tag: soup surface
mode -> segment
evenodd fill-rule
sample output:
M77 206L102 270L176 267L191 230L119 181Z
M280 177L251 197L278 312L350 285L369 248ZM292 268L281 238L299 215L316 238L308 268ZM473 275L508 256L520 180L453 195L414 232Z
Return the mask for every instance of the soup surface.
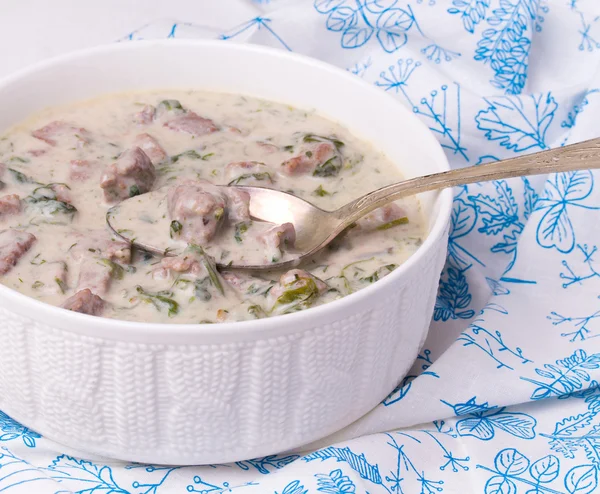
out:
M417 199L409 198L373 212L358 222L306 266L285 272L269 271L256 274L215 269L215 260L222 265L240 257L249 262L268 264L286 258L293 249L295 233L291 224L275 225L253 221L248 215L248 196L234 185L255 185L288 191L330 211L368 192L401 179L400 169L369 144L353 136L347 129L315 114L272 102L234 95L192 91L158 91L112 95L81 103L44 110L6 132L0 139L0 283L34 298L71 310L104 317L148 322L201 323L246 320L287 313L326 303L368 286L392 272L418 248L424 235L424 224ZM160 232L189 246L175 256L161 257L133 248L106 227L106 211L125 199L158 189L165 190L165 203L140 216L141 223L154 224L159 207L164 208L164 225L155 226Z

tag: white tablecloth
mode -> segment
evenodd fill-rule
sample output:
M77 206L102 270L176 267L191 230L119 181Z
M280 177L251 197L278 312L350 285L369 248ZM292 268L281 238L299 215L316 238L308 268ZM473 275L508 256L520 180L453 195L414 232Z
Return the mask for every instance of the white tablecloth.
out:
M494 494L599 492L600 440L600 312L600 186L594 186L599 174L583 171L555 176L524 178L456 189L449 249L429 338L412 371L381 405L353 425L314 446L311 452L249 460L230 465L173 468L126 464L100 459L85 461L0 414L0 493L112 493L223 492L293 494L316 493L477 493ZM228 42L255 42L310 55L345 68L401 100L431 127L455 167L473 165L591 138L600 134L600 5L597 0L150 0L69 1L5 0L0 9L0 73L8 73L28 63L67 51L101 43L157 37L216 37Z

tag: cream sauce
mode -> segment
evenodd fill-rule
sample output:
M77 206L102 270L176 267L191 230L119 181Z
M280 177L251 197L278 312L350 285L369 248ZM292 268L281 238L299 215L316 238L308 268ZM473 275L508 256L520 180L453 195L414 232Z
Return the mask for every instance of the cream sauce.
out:
M326 284L310 297L291 293L277 283L282 273L268 272L255 276L238 273L199 278L197 274L160 270L161 259L140 251L134 253L131 263L116 256L110 260L95 253L93 245L109 240L105 219L106 211L116 203L106 201L100 182L107 167L116 161L120 154L134 145L137 136L146 133L153 137L167 154L164 159L153 158L156 177L152 188L156 190L184 179L203 179L222 186L232 182L267 186L291 192L329 211L377 188L401 180L401 171L382 154L340 125L311 112L261 100L234 95L193 91L157 91L112 95L85 102L44 110L6 132L0 141L0 182L0 231L15 229L33 234L37 240L0 279L0 283L49 304L61 305L85 285L80 278L86 266L103 265L111 277L98 295L106 302L102 317L149 322L191 323L245 320L287 312L329 302L360 289L388 274L415 252L425 235L424 222L417 199L411 197L397 203L409 221L364 221L303 268ZM341 143L341 168L336 175L315 176L313 170L295 175L285 173L281 164L305 150L305 135L332 136ZM133 116L165 99L181 101L182 107L214 122L217 131L197 136L168 127L164 116L141 124ZM228 250L225 244L242 246L250 259L266 252L250 235L237 242L235 224L219 234L228 236L217 254ZM57 133L53 146L31 134L54 121L68 122L72 127ZM260 172L240 179L226 166L232 162L261 162ZM20 197L22 213L1 212L1 198L15 194ZM215 254L214 246L207 245L206 253Z

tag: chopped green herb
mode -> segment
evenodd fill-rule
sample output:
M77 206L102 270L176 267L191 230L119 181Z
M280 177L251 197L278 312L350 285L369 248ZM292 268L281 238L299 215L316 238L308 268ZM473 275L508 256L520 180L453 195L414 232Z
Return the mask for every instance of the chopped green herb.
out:
M109 259L103 258L99 260L99 264L103 264L109 267L111 278L118 280L122 280L124 276L125 269L120 265L116 263Z
M35 181L35 180L28 176L22 173L17 170L10 168L8 168L8 170L16 181L19 183L39 183Z
M17 156L13 156L8 159L8 162L27 163L31 162L30 161L29 159Z
M249 228L252 224L252 221L247 221L245 222L241 222L236 224L235 227L235 232L234 237L237 243L241 243L243 242L243 238L242 236L247 232Z
M181 104L178 100L164 100L159 103L157 109L159 110L174 111L172 110L179 111L185 111Z
M30 264L35 265L42 265L46 263L46 260L38 258L41 256L41 253L38 253L30 262Z
M220 281L218 272L216 268L216 264L212 258L205 253L202 247L196 245L190 244L187 249L198 254L202 257L202 263L206 270L212 283L219 291L224 296L224 291L223 286Z
M217 208L214 212L214 218L218 221L222 218L225 212L224 208L220 207L222 208Z
M287 152L293 153L294 149L294 146L292 145L287 145L283 147L283 150Z
M175 220L173 220L170 225L170 237L173 238L174 236L178 236L182 230L182 225L179 221Z
M333 136L329 137L325 137L313 134L307 134L303 137L303 141L308 143L313 142L330 142L335 146L338 151L345 146L345 143Z
M311 277L299 277L297 275L295 280L285 285L284 286L284 291L277 299L271 311L272 312L276 310L287 313L304 309L309 307L319 297L319 290L315 280Z
M171 162L176 163L180 158L185 157L198 160L199 159L205 161L209 159L210 157L214 156L214 153L210 153L203 155L199 154L196 150L189 150L184 152L177 155L171 156Z
M240 176L228 183L229 186L234 185L238 185L244 181L250 179L254 179L258 181L268 181L269 183L273 182L271 174L267 172L261 172L257 173L244 174Z
M137 196L141 194L139 187L136 183L129 188L129 198Z
M260 305L254 305L248 306L248 313L255 317L256 319L260 319L266 317L267 317L267 315L264 310Z
M36 196L29 196L25 198L25 200L29 208L37 212L41 218L38 222L52 224L65 224L67 222L56 218L60 216L65 217L68 222L72 221L73 217L77 210L74 206L68 203L54 199L38 195ZM36 224L33 220L32 224Z
M372 283L377 281L394 270L399 266L395 264L389 264L382 267L377 270L371 275L367 277L360 278L360 280L365 282Z
M64 282L64 281L57 277L55 277L54 280L58 286L61 293L62 294L64 294L66 290L66 286Z
M313 191L313 195L315 195L321 197L327 196L331 195L331 193L324 189L322 185L319 185L319 187Z
M337 176L342 167L342 161L340 156L336 155L319 165L318 164L312 176L327 177Z
M147 303L151 303L158 311L162 311L164 309L168 309L168 316L172 317L179 313L179 304L171 298L173 294L168 291L162 291L155 293L145 291L139 284L136 288L137 293L141 296L142 300Z
M35 281L32 285L32 289L36 289L36 290L46 285L42 282L38 280L39 281Z
M409 221L408 217L401 217L381 225L376 228L378 230L387 230L396 226L401 225L407 224L410 222Z

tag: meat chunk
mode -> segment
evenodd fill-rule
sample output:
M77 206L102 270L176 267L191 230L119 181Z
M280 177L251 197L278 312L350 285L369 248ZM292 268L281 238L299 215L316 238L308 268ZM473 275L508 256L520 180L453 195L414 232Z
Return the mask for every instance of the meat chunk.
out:
M292 223L283 223L285 224L275 226L269 229L258 237L259 241L267 248L267 252L274 253L280 253L281 250L284 250L294 245L296 238L295 228Z
M29 233L12 229L7 229L9 230L0 231L0 275L6 274L8 272L17 264L20 259L31 247L36 240L35 236Z
M91 256L102 258L127 264L131 262L131 249L130 244L124 241L113 239L106 230L94 230L87 232L79 232L75 234L77 242L69 248L69 252L73 258L78 261Z
M157 164L165 159L167 155L165 151L160 145L156 139L147 133L143 133L138 135L135 139L133 143L134 147L139 147L149 157L153 164Z
M227 211L229 220L235 223L249 220L250 218L249 208L250 196L247 192L240 189L232 188L223 188L224 193L227 198Z
M138 147L134 147L123 152L116 162L108 166L105 170L102 176L100 185L104 190L105 199L109 202L117 201L121 200L150 191L155 180L156 176L155 169L149 157Z
M164 126L172 130L189 134L195 137L198 137L218 131L218 128L212 120L201 117L192 111L188 111L188 112L180 114L165 123Z
M77 147L79 148L90 142L89 134L86 129L75 126L63 121L53 121L45 126L32 132L32 136L43 141L52 146L56 146L59 140L64 139L62 138L74 139Z
M154 106L150 105L145 105L141 110L133 115L133 121L140 125L146 125L150 124L154 121L156 110Z
M93 293L88 289L83 289L65 301L61 307L76 312L96 316L100 316L105 308L105 301L101 298Z
M72 200L70 191L69 187L63 184L52 184L50 187L54 193L55 197L55 200L63 202L67 204L72 204Z
M341 159L334 144L328 141L326 142L313 142L302 144L300 153L294 157L287 160L282 163L282 170L288 175L301 175L311 173L316 173L317 167L322 167L329 162L332 166L341 167ZM322 176L329 176L335 173L325 174Z
M113 276L113 270L109 263L102 262L101 259L90 258L84 260L80 266L79 276L77 284L77 291L88 289L94 294L102 296L108 292Z
M261 185L269 184L273 182L269 167L262 163L255 161L230 162L225 168L225 177L229 185L253 184L254 183Z
M89 179L91 175L91 162L87 160L72 160L70 163L70 179L76 181L84 181Z
M373 231L379 229L386 229L396 225L397 224L403 224L408 222L405 210L397 204L393 203L375 210L358 221L357 224L362 231Z
M328 288L324 282L306 271L298 269L292 269L281 276L279 281L270 291L268 295L271 305L271 312L286 313L307 308L315 302Z
M153 270L152 275L155 279L168 279L172 277L173 273L180 274L187 274L194 278L205 277L207 274L207 270L200 257L192 251L189 250L178 256L172 257L164 257L161 261L158 267Z
M168 208L170 216L174 222L178 222L180 226L177 230L183 239L193 244L205 245L214 237L225 217L226 199L220 188L206 181L201 180L197 181L187 181L170 189L168 195Z
M0 197L0 219L4 215L12 215L17 214L22 211L22 206L21 201L19 196L15 194L5 195L7 196Z

